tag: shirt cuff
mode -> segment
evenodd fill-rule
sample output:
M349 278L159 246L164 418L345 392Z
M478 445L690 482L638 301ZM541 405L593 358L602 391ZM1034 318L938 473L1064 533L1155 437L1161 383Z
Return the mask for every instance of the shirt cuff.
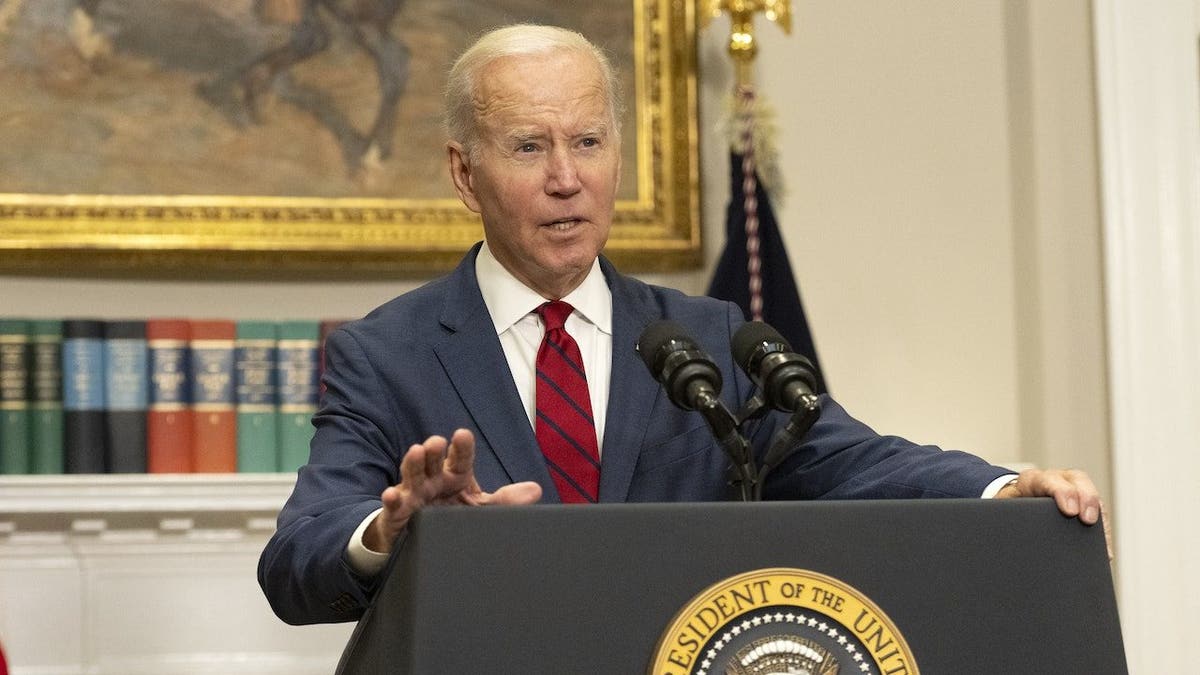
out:
M347 559L351 568L361 576L369 578L378 574L386 565L389 558L388 554L376 552L367 548L363 541L363 536L367 528L382 510L382 506L370 514L361 522L352 535L348 543L346 550Z
M992 481L984 490L981 497L985 499L993 498L999 491L1011 481L1017 478L1017 474L1005 474Z

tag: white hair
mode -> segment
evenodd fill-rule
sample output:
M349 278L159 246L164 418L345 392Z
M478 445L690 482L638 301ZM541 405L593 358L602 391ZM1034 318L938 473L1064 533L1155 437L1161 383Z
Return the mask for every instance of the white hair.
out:
M473 157L478 140L478 130L475 115L474 97L479 74L486 66L498 59L511 56L541 54L557 50L564 50L589 55L595 60L602 74L613 131L619 132L622 107L619 86L612 67L605 53L579 33L561 27L531 24L515 24L490 31L484 34L458 58L450 70L445 91L445 125L449 138L461 144L469 157Z

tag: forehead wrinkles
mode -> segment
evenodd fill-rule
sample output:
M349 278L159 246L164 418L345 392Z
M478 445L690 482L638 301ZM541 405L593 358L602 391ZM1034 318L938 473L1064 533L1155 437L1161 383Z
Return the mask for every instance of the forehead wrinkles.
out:
M603 96L599 93L586 93L578 96L552 101L530 101L519 96L501 95L488 100L478 98L475 102L476 115L482 127L492 131L503 131L511 129L540 128L552 124L571 134L586 131L600 131L610 126L603 102Z
M533 62L517 59L503 59L484 69L472 100L475 116L480 126L492 131L502 131L516 127L539 127L545 124L557 124L575 131L608 129L611 125L607 94L597 67L580 68L580 62L560 57L556 59Z

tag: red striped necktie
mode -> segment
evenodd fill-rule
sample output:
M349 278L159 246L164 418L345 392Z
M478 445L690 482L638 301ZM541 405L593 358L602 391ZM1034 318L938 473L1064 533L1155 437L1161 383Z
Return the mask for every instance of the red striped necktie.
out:
M546 302L536 310L541 317L545 328L545 334L536 359L536 412L535 435L563 503L594 503L598 501L598 492L600 467L596 433L586 376L579 347L564 327L565 320L573 311L571 305L560 301Z

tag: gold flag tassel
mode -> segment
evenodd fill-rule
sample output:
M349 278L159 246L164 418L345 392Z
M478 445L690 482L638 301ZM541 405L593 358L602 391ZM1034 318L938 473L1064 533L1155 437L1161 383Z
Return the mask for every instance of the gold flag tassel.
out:
M755 171L776 202L782 202L785 195L785 188L779 170L776 146L777 130L774 111L758 94L753 83L752 65L758 49L753 22L755 14L761 13L770 21L779 25L787 35L791 33L791 12L789 0L701 0L700 11L701 27L705 28L716 18L727 12L731 17L731 30L728 51L734 63L736 80L733 93L726 106L729 111L721 125L722 130L729 140L731 149L742 157L752 175Z

